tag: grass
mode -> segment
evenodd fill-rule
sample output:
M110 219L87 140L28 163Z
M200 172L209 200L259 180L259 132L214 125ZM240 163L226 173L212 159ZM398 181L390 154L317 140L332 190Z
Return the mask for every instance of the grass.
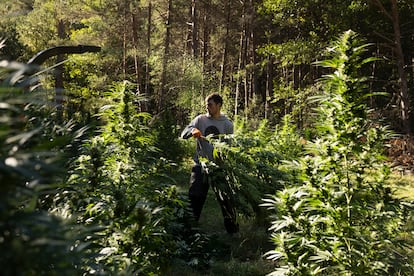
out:
M207 233L210 237L210 246L214 248L215 253L210 263L209 267L203 270L197 270L185 265L177 264L172 270L170 275L190 276L201 275L208 275L249 276L247 275L256 276L265 275L273 270L274 265L263 257L264 253L272 248L266 228L255 225L253 220L244 218L240 218L240 233L236 235L229 235L225 230L221 211L211 188L210 190L200 218L199 224L200 232Z
M399 198L413 201L414 199L414 175L408 174L393 173L391 176L390 181L390 185L395 195Z
M406 201L414 202L414 174L410 174L392 173L390 180L390 186L395 196ZM405 241L409 243L410 247L406 249L406 258L413 260L414 258L414 240L413 236L414 232L414 222L413 211L411 211L411 214L404 228L405 230L400 233L400 239Z
M230 235L225 231L222 214L214 193L210 187L208 194L198 225L200 232L208 234L210 238L209 246L214 253L208 268L202 269L195 269L187 265L180 263L175 264L167 275L194 276L204 275L237 276L255 276L266 275L274 270L275 265L263 256L267 251L273 249L267 227L257 225L253 219L239 217L240 231L238 235ZM177 181L177 187L180 193L187 194L188 190L190 171L189 165L187 171L182 171L174 177Z

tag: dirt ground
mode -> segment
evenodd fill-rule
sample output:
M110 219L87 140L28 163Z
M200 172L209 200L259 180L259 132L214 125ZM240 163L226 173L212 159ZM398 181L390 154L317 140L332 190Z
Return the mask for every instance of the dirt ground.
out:
M397 138L392 139L389 143L389 147L387 148L387 152L389 159L392 163L392 167L400 171L405 174L414 174L414 136L402 136Z

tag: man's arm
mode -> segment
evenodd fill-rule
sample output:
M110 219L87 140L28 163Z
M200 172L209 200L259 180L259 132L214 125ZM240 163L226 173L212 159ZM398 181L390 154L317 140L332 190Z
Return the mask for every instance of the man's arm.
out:
M186 139L190 138L191 137L200 138L202 135L201 131L197 128L198 124L198 118L200 117L196 117L182 132L181 134L181 138Z
M190 125L189 125L182 131L181 136L181 138L186 139L187 139L193 136L192 133L192 132L195 128L194 126Z

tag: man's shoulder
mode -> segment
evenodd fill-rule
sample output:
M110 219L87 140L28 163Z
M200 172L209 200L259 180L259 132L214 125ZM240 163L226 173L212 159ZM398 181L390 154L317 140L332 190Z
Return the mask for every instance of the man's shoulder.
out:
M232 124L232 121L224 114L221 115L221 120L222 120L228 123Z
M207 120L208 118L209 117L205 114L199 114L201 115L197 115L195 118L195 120Z
M211 122L214 124L219 123L223 123L227 125L231 124L231 125L233 124L231 120L224 114L220 114L222 115L217 119L214 118L208 114L201 114L197 116L196 116L195 120L201 122L199 121L206 122Z

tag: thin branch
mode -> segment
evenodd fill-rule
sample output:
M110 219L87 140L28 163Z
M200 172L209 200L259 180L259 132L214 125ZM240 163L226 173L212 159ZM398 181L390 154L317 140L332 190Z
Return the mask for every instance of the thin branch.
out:
M373 33L383 39L387 42L394 46L395 48L395 42L394 40L389 38L382 34L376 31L373 32Z
M387 11L383 5L380 0L370 0L371 3L379 8L382 13L392 21L393 19L392 15Z

